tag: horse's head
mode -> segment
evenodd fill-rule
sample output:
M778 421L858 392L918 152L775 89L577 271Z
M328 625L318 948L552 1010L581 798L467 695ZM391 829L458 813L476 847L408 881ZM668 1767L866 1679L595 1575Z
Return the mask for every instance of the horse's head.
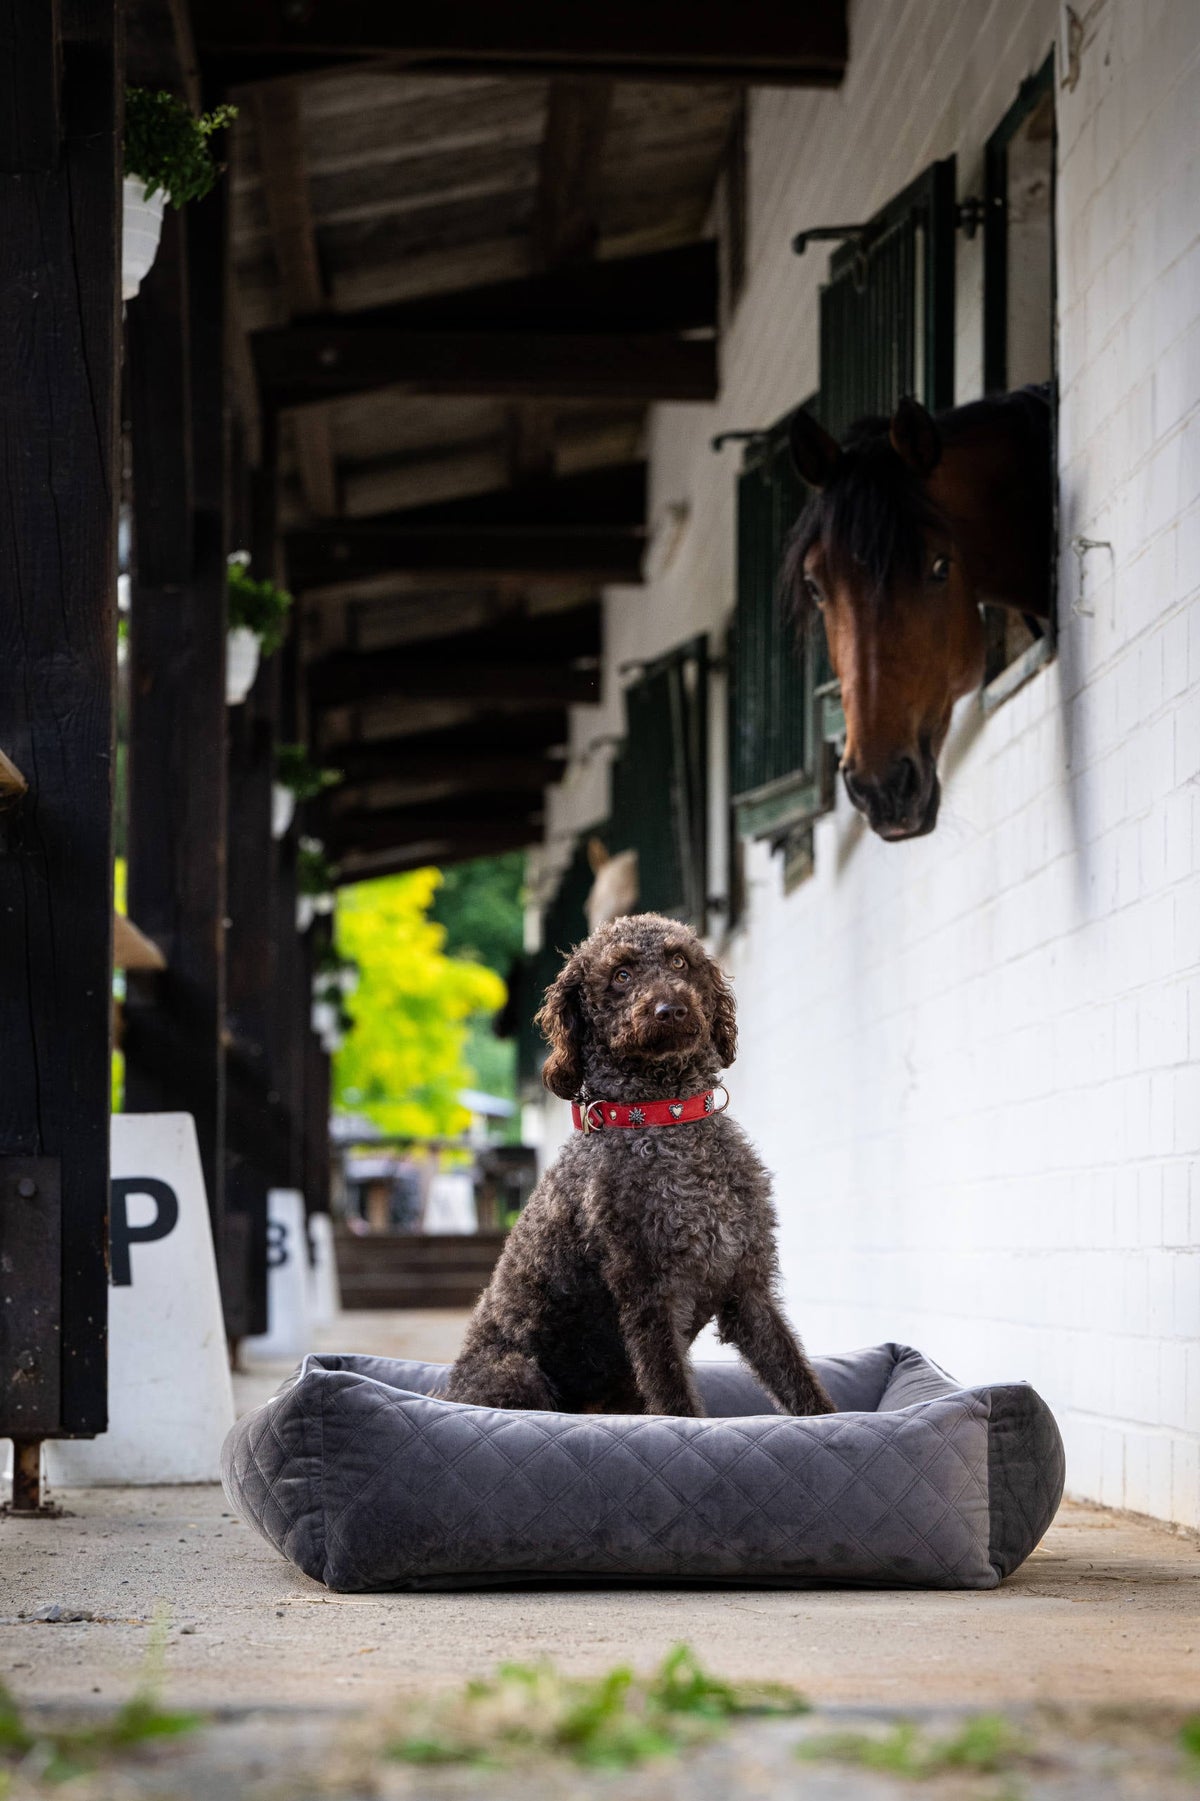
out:
M974 593L950 526L935 497L942 446L935 421L917 402L902 399L893 418L864 420L852 429L843 448L803 411L794 414L790 429L792 455L799 473L814 491L798 520L788 549L784 577L802 619L815 607L823 618L831 663L840 684L847 731L842 770L849 798L882 838L897 841L930 832L936 823L941 792L936 765L956 700L977 687L983 675L984 632Z

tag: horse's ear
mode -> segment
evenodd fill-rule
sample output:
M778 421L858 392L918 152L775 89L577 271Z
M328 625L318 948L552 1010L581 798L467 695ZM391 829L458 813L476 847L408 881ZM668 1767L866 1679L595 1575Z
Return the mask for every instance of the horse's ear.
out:
M587 842L586 852L589 867L593 876L598 876L600 872L611 860L610 854L604 842L597 836L590 836Z
M925 408L912 397L904 396L899 402L891 423L889 437L893 448L918 476L923 478L929 475L940 462L942 449L940 437L935 421Z
M798 408L792 415L788 427L790 453L796 472L806 484L816 489L823 489L831 481L843 454L837 443L823 427L802 409Z

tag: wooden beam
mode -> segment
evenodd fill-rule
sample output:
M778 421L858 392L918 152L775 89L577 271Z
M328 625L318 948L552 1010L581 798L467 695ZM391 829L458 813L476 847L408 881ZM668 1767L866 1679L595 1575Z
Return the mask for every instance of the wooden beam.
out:
M287 319L322 311L325 303L325 290L320 268L308 180L298 85L290 82L272 82L251 91L262 188L280 280L280 299ZM317 517L332 517L340 510L330 424L326 411L314 407L298 415L294 423L295 445L302 490L310 512Z
M28 173L51 170L57 158L59 146L60 25L58 0L0 0L0 175Z
M494 709L477 713L468 721L436 732L426 731L373 739L360 738L324 749L321 759L342 771L347 781L370 780L376 771L411 757L416 763L460 755L486 757L494 753L542 756L548 748L566 745L570 721L564 708L536 710L524 708L507 714Z
M379 518L363 520L350 529L368 531L380 526L474 529L479 528L517 529L606 527L642 529L645 517L647 489L647 464L640 460L580 471L567 476L545 476L516 488L500 487L487 492L402 510Z
M491 804L481 804L477 798L468 796L459 804L443 801L386 809L369 809L348 814L330 822L327 843L335 861L350 852L363 853L378 850L399 850L410 844L462 840L477 841L481 836L495 832L525 831L529 840L543 820L541 792L496 796Z
M50 160L38 174L0 172L0 293L5 296L0 346L0 596L0 742L31 784L22 805L0 815L0 1263L0 1438L97 1433L106 1430L107 1231L111 1081L112 828L116 670L117 509L120 492L120 201L123 74L118 0L95 0L66 8L60 111L55 116L45 28L54 21L50 7L9 2L0 60L18 59L5 73L4 132ZM10 130L12 96L21 96L17 131ZM37 1220L37 1235L22 1237L22 1221Z
M225 675L228 442L225 384L225 303L227 291L227 198L224 186L188 210L188 308L175 320L172 353L190 368L192 407L193 552L185 580L164 587L134 582L130 648L130 709L129 908L166 954L169 969L158 978L130 980L125 1008L126 1101L130 1111L185 1111L194 1115L217 1252L224 1244L224 1024L227 799ZM154 391L145 389L130 422L143 470L163 437L177 429L174 413L158 414ZM134 489L135 563L143 523Z
M378 699L412 700L503 701L567 705L595 703L599 698L600 687L598 671L557 665L500 663L465 665L452 658L437 662L413 658L404 653L337 653L313 665L309 700L316 711Z
M618 402L713 401L719 390L715 342L660 333L613 334L587 333L407 331L384 327L338 323L275 328L254 334L252 345L264 397L278 406L299 406L384 387L411 394L538 396Z
M286 540L288 581L296 591L353 583L398 570L456 577L502 576L530 580L576 580L594 584L639 584L645 545L642 531L626 527L501 528L368 526L350 530L311 530L289 533Z
M598 211L602 174L602 152L612 108L613 88L611 81L563 77L551 81L539 160L539 182L534 227L535 256L542 267L548 269L588 261L592 256L598 229Z
M384 755L360 750L343 762L350 762L352 773L347 773L346 788L354 794L354 805L371 806L374 786L427 783L439 789L448 787L490 791L511 788L539 789L557 782L566 767L562 760L534 752L514 752L499 746L490 751L446 751L438 755L412 752ZM331 796L329 811L332 818L343 809L341 791Z
M507 619L448 639L433 638L384 650L332 652L310 663L308 670L309 695L315 705L324 707L350 704L383 694L428 694L432 697L487 698L486 681L492 676L503 684L494 700L544 697L548 700L580 697L580 688L595 689L595 667L601 652L601 608L594 601L559 612Z
M127 404L132 422L130 445L136 503L137 582L150 590L180 586L190 578L193 566L193 520L194 500L191 368L187 350L189 331L187 212L169 207L165 210L158 254L127 317Z
M390 327L400 331L608 333L646 333L714 329L718 322L718 256L716 239L704 239L673 248L579 265L570 265L509 280L306 321L310 324Z
M536 842L540 830L518 822L510 827L502 826L467 837L445 837L412 843L400 849L346 854L340 863L338 877L339 888L361 881L375 879L432 864L444 865L497 855L525 848Z
M199 44L208 55L228 59L244 80L366 56L387 56L430 75L482 68L494 73L583 73L639 80L749 82L776 85L828 87L840 84L847 60L846 0L812 0L784 7L775 0L743 0L739 6L697 4L692 0L611 0L603 6L563 6L559 0L530 0L519 6L497 7L492 0L456 0L455 5L432 8L398 7L393 0L313 0L301 7L284 0L200 0L195 9Z

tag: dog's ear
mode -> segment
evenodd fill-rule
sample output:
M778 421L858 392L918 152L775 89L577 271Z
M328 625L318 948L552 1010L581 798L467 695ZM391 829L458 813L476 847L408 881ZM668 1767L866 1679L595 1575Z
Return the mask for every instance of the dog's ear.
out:
M737 1048L736 1005L731 985L718 965L714 961L710 966L714 998L714 1004L711 1031L712 1042L722 1068L727 1068L735 1062Z
M577 962L572 957L546 992L544 1003L535 1021L552 1049L543 1067L542 1078L545 1087L560 1098L570 1100L575 1098L583 1083L582 1052L583 1025L579 973Z

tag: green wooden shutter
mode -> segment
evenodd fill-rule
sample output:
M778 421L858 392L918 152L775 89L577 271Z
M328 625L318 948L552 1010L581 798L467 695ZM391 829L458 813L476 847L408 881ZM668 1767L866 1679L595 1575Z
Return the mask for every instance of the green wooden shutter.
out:
M632 849L638 856L639 910L659 912L688 921L702 931L705 925L707 874L707 720L708 698L707 642L703 637L694 639L648 667L625 691L626 737L612 770L612 826L608 848L615 853Z
M831 257L828 281L820 298L821 417L828 430L840 437L858 417L891 412L901 395L913 394L934 411L954 404L954 309L956 214L954 157L933 164Z

